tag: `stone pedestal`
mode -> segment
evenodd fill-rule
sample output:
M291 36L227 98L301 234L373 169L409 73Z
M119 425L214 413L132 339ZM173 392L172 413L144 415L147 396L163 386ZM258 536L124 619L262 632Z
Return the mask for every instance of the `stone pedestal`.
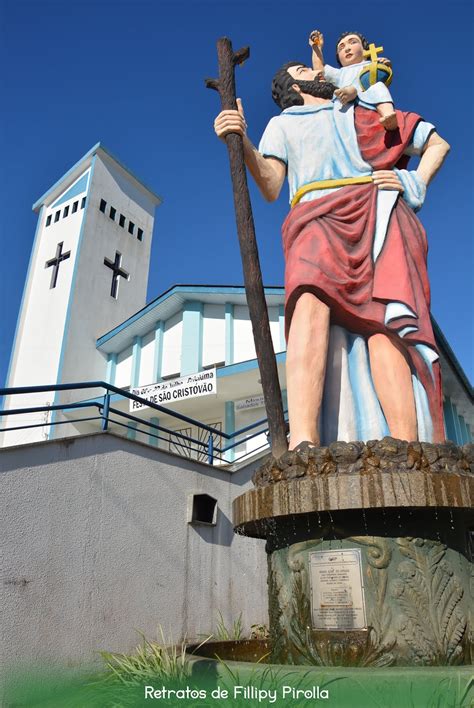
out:
M267 539L272 662L334 666L446 665L471 663L473 623L469 615L474 604L474 578L472 570L474 518L472 513L474 445L408 443L388 438L367 443L335 443L327 448L306 449L286 454L277 460L269 456L254 477L255 488L234 500L234 526L237 533Z

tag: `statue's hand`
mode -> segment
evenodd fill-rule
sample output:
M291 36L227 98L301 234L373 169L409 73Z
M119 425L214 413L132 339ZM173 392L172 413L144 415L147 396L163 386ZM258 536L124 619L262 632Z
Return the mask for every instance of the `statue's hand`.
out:
M404 187L401 181L396 172L389 170L378 170L373 173L373 179L374 183L379 189L390 190L395 190L401 193L404 191Z
M324 44L324 36L319 30L315 30L310 33L309 38L309 46L313 48L318 48L322 51Z
M237 97L237 110L224 110L217 116L214 122L214 129L216 134L220 139L224 139L227 134L234 133L244 136L246 135L247 123L246 123L241 99Z
M377 62L385 65L389 67L390 68L392 67L392 63L391 60L385 57L378 57Z
M336 90L334 93L342 104L345 105L349 102L353 101L357 96L357 91L355 87L351 86L347 86Z

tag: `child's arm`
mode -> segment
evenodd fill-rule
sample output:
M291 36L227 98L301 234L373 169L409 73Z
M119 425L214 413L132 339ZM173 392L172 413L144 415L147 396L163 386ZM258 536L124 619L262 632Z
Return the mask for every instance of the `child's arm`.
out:
M315 30L310 33L309 39L309 44L312 49L312 66L313 70L323 73L324 71L324 62L323 55L322 51L324 43L324 38L322 32Z
M354 101L358 94L357 90L354 86L351 85L337 89L334 93L342 104L344 105L349 102Z

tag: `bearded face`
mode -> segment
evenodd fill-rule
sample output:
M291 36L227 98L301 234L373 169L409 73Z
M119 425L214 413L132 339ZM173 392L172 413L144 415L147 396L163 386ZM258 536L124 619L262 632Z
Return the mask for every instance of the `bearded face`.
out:
M302 93L308 94L314 97L324 99L331 99L337 87L332 83L322 80L304 81L306 80L293 80L293 83L299 87Z

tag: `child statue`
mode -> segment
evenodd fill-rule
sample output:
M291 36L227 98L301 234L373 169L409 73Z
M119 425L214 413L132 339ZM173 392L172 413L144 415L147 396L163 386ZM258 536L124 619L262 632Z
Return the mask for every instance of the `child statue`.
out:
M352 101L357 97L365 107L377 110L380 117L380 122L386 130L396 130L398 126L397 119L391 95L387 87L391 80L392 74L389 60L377 56L375 47L369 53L369 45L364 36L356 32L346 32L341 35L336 46L336 58L341 68L336 68L324 63L323 54L324 37L320 31L316 30L310 34L309 43L312 48L312 59L313 69L324 73L324 78L338 87L335 94L343 105ZM375 68L373 84L369 77L371 65ZM370 55L370 60L365 58Z

